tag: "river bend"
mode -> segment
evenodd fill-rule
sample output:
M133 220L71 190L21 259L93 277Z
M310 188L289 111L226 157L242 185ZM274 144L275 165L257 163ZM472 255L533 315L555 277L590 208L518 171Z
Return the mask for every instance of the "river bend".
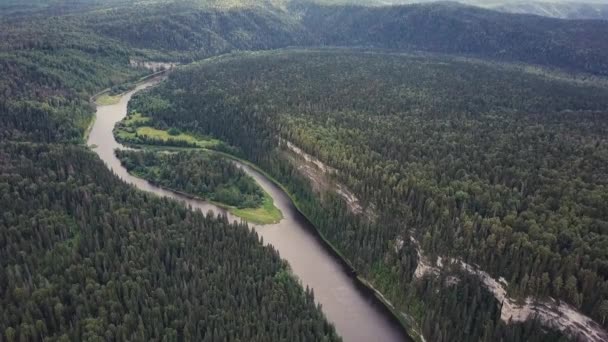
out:
M294 274L300 279L303 285L311 287L314 291L316 301L322 305L322 310L326 316L334 325L344 341L364 342L381 341L407 341L411 340L396 320L370 291L361 285L345 266L330 250L316 234L311 224L298 212L289 198L278 186L257 171L246 165L237 162L242 169L256 180L261 187L270 194L276 206L282 211L284 218L278 224L259 226L250 225L263 237L265 243L272 245L290 265ZM141 190L177 200L193 208L206 212L210 210L227 215L232 222L241 220L225 210L205 201L195 200L155 186L144 180L129 174L114 154L114 150L126 148L115 140L113 132L114 125L126 116L128 103L132 95L159 82L158 78L141 84L131 91L123 95L117 105L97 106L97 116L90 133L87 142L105 163L119 178Z

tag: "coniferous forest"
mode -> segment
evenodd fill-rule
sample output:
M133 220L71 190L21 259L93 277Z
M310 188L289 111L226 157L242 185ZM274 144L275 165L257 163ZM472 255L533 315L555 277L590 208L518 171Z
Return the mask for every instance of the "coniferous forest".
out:
M563 304L592 319L602 331L608 330L608 126L608 22L600 20L567 20L498 12L455 3L373 6L362 0L141 0L5 0L0 3L0 341L333 341L341 338L315 301L314 291L303 287L275 249L265 245L247 225L189 209L179 203L142 192L120 181L84 143L95 116L94 96L105 90L117 96L151 73L144 62L180 63L159 86L134 96L128 109L145 117L147 128L168 131L169 140L136 134L139 126L127 127L136 140L117 139L135 145L173 145L181 153L117 152L128 170L153 183L238 208L254 208L269 202L266 193L228 160L203 150L210 148L253 163L286 189L298 208L356 273L384 295L411 331L419 331L427 341L546 341L585 340L584 336L534 315L523 321L501 319L505 302L499 301L482 280L460 265L471 265L503 283L508 296L521 305L528 300ZM189 135L181 141L172 133Z
M274 250L260 246L258 236L242 224L231 224L224 219L200 212L192 212L177 203L139 192L117 180L92 153L77 147L30 144L2 144L0 153L2 217L0 223L0 280L1 300L0 325L7 341L30 340L161 340L165 341L194 340L203 341L338 340L332 326L327 323L316 306L312 292L304 292Z

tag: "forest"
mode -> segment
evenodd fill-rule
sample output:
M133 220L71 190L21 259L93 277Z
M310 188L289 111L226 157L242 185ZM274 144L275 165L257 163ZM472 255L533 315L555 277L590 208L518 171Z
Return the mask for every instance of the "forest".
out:
M335 45L357 47L372 47L395 50L411 50L458 54L504 61L531 63L542 66L606 76L607 47L608 24L600 21L566 21L540 17L506 14L454 4L434 4L373 8L353 6L322 6L306 1L287 1L277 0L252 3L245 1L146 1L136 4L123 1L85 0L67 3L61 0L50 2L27 0L16 4L13 0L0 4L0 110L0 137L11 140L49 142L78 142L91 122L92 114L88 101L96 92L132 81L146 74L145 70L131 67L132 60L148 60L188 62L237 50L262 50L293 46ZM408 33L395 36L395 31Z
M131 151L117 151L117 155L128 171L155 184L168 188L175 189L203 198L241 208L255 208L261 206L264 198L264 192L251 177L246 174L230 161L215 154L209 154L196 151L187 152L167 153L148 151L141 152Z
M146 70L129 68L129 59L136 56L131 50L117 43L71 24L54 20L33 19L19 22L0 22L0 72L3 76L0 80L0 137L4 140L35 141L42 142L80 142L93 117L94 112L89 100L92 95L101 90L147 74Z
M317 41L317 45L363 47L368 47L404 51L423 51L471 56L502 61L535 64L593 74L608 75L608 67L605 62L608 57L608 46L605 38L608 34L608 22L600 20L560 20L538 16L510 14L464 5L454 2L432 2L402 6L382 6L376 7L352 6L294 5L302 13L302 23Z
M185 340L208 341L338 341L335 331L317 308L312 291L304 291L291 275L288 267L271 247L261 247L257 234L243 224L230 223L224 218L189 210L178 203L134 190L118 180L92 152L74 146L22 143L1 143L0 148L0 200L3 213L0 217L0 295L0 333L6 341L40 340L59 341L87 340L92 341L181 341Z
M120 89L120 85L146 75L149 71L131 66L131 59L166 59L167 53L139 49L98 34L86 26L81 13L72 17L4 16L6 12L0 11L0 147L0 301L0 341L34 340L65 341L76 340L159 341L198 340L202 341L341 340L315 303L313 291L303 289L273 249L262 245L254 232L244 225L231 223L204 213L193 213L179 204L136 191L118 180L95 155L79 145L94 115L90 97L106 88Z
M451 264L438 277L416 277L419 251L434 264L452 257L477 266L508 283L508 294L516 298L553 298L570 304L608 329L608 214L606 120L608 90L600 78L608 73L608 23L601 21L571 21L502 13L449 3L385 7L341 6L332 1L212 1L12 0L0 2L0 275L0 340L197 340L210 341L339 340L315 303L312 291L302 289L278 255L244 225L185 209L176 203L139 192L122 183L81 143L95 115L91 97L105 89L116 95L150 72L132 61L201 62L179 68L157 90L136 96L130 106L151 120L144 125L150 134L140 134L131 143L166 144L165 132L175 145L219 150L253 162L287 188L299 208L329 242L400 311L414 317L427 340L555 341L566 336L541 326L537 320L509 324L500 320L501 304L472 277ZM130 169L151 181L237 206L260 204L260 191L225 162L203 153L165 155L122 153ZM318 193L284 142L289 142L337 171L330 177L356 195L364 210L355 213L338 193ZM289 47L337 46L341 49L259 51ZM224 56L217 55L244 50L258 51ZM184 176L172 177L176 163ZM212 167L189 169L192 163Z
M143 103L166 103L160 111L146 106L146 114L153 119L175 127L196 128L202 134L211 134L240 148L245 155L288 186L304 212L322 232L362 272L395 301L412 311L416 300L413 277L417 258L410 243L396 254L394 244L414 237L429 258L455 257L477 265L494 276L506 278L509 293L522 299L527 296L560 298L605 324L608 313L607 195L606 184L608 149L604 116L608 107L608 89L601 85L552 79L512 67L446 58L430 58L344 50L284 51L257 54L238 54L188 67L173 73L164 85L133 100L134 111ZM291 142L339 171L333 176L348 186L369 209L355 216L338 195L318 196L279 147L279 137ZM435 303L439 311L425 310L420 320L439 314L444 303ZM463 327L447 327L441 330L445 337ZM492 320L490 333L503 329ZM433 337L433 326L424 331Z

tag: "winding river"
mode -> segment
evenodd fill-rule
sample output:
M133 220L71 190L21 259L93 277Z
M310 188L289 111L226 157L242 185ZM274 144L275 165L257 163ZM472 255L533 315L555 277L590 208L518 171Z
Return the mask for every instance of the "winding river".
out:
M362 285L344 264L325 244L315 231L313 226L298 212L289 198L281 189L263 175L246 165L238 163L241 168L258 182L262 188L271 195L277 207L282 211L284 219L277 224L253 227L265 241L279 251L282 258L288 261L294 273L301 281L303 285L314 289L315 298L322 306L322 310L326 316L334 325L345 341L407 341L411 340L396 319L371 291ZM210 210L227 215L230 220L242 220L223 209L203 201L194 200L160 188L129 174L114 154L114 150L125 148L116 141L113 135L114 125L126 116L128 102L134 93L158 83L160 79L153 79L141 84L133 90L123 95L117 105L97 106L97 117L89 135L87 143L116 175L126 182L142 190L180 201L194 209L199 209L205 212Z

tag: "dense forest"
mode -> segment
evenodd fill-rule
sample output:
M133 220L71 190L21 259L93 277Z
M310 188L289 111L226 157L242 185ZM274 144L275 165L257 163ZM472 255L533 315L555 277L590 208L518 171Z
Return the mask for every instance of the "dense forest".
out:
M46 141L76 141L85 131L92 117L87 101L97 91L133 80L146 72L130 68L132 60L150 59L185 62L236 50L254 50L313 45L369 46L398 50L417 50L460 54L556 67L602 75L606 74L608 23L595 21L566 21L531 16L511 15L454 4L434 4L372 8L352 6L322 6L306 1L269 1L252 4L246 1L179 1L142 2L135 5L121 0L111 1L84 0L66 3L61 1L46 2L29 0L17 4L11 1L1 4L0 19L0 102L0 135L3 139ZM11 8L22 14L16 16Z
M144 50L96 33L94 28L86 27L82 14L66 17L23 16L7 17L1 11L0 30L0 148L0 208L0 341L33 340L199 340L204 341L339 340L333 328L325 319L315 303L312 291L304 291L274 250L260 245L258 237L245 226L232 224L223 219L189 211L176 203L138 192L119 181L93 154L78 146L95 113L89 97L105 88L118 86L150 73L142 68L133 68L131 61L150 59L163 60L175 58L161 51Z
M187 2L180 5L168 2L138 7L126 2L82 1L79 6L75 3L69 15L49 16L58 6L31 2L32 8L19 16L0 10L0 73L4 76L0 80L0 138L13 140L50 142L75 142L80 140L92 119L93 110L89 104L89 98L99 90L120 85L150 72L132 67L132 61L151 59L181 61L202 58L237 49L253 49L270 48L298 44L298 39L289 19L264 11L245 8L241 11L228 11ZM84 11L91 6L105 10ZM203 21L216 27L201 27ZM157 27L158 31L153 31L149 27ZM169 11L175 17L167 17Z
M371 47L395 50L416 50L481 57L504 61L531 63L596 74L608 75L608 44L606 38L608 34L608 21L570 21L536 16L509 14L459 4L455 2L436 2L434 3L399 6L368 7L360 6L316 6L312 5L294 6L301 15L303 25L311 32L317 43L334 46Z
M560 77L543 76L493 62L506 61L597 75L608 75L608 23L601 21L570 21L500 13L451 3L381 7L322 5L338 1L225 1L25 0L0 3L0 185L2 209L0 220L0 340L58 339L173 340L336 340L336 334L315 306L311 292L302 290L273 250L261 246L253 232L222 219L191 212L170 201L139 193L119 182L81 143L93 117L92 95L108 87L118 92L150 71L132 62L150 60L186 63L232 51L332 45L382 48L385 53L346 49L257 53L213 58L176 72L158 90L138 96L131 106L153 119L152 127L169 127L221 139L235 148L226 151L255 162L289 189L301 210L356 269L404 312L413 315L429 340L553 340L559 335L540 327L535 319L523 324L506 324L500 320L500 304L472 277L450 264L438 277L415 277L419 249L434 265L439 257L463 260L507 281L512 297L556 298L572 305L608 328L608 222L606 120L608 90L592 81L570 82ZM314 188L285 144L287 140L336 170L330 177L355 194L365 209L354 213L341 195ZM200 195L209 190L208 173L189 173L166 181ZM485 62L421 54L429 52L489 59ZM246 182L230 184L249 194L254 202L256 193ZM184 166L206 156L183 158ZM414 50L423 58L397 54Z
M0 325L6 341L29 340L128 340L267 341L271 340L324 341L338 340L332 326L327 323L316 306L311 291L304 293L273 249L261 246L256 234L243 224L231 224L224 219L191 211L174 201L160 199L124 185L90 152L78 147L10 143L0 145L0 198L3 214L0 218L0 303Z
M503 13L454 3L437 3L381 7L320 5L307 1L277 1L263 3L258 6L242 6L237 10L206 6L165 4L116 10L103 15L86 16L86 26L135 47L166 52L185 60L192 60L234 50L255 50L294 46L315 46L319 45L380 48L395 50L414 50L465 55L505 61L529 63L608 76L608 44L604 38L608 35L608 21L567 21L550 18Z
M291 15L258 8L244 8L240 10L225 10L206 7L202 8L172 4L171 6L163 5L115 10L102 16L94 14L84 18L88 27L107 36L117 39L135 47L165 51L183 60L194 60L236 50L250 50L269 49L295 45L307 45L310 40L306 31Z
M71 142L80 141L93 116L93 110L89 102L90 96L103 89L146 74L146 70L140 70L129 67L129 58L137 58L138 54L119 44L71 24L55 20L32 19L18 22L0 22L0 72L3 76L0 80L0 135L2 139L48 142Z
M162 153L150 151L139 152L135 151L117 151L117 155L128 171L163 187L174 189L239 208L254 208L262 205L264 193L251 177L247 175L232 162L215 154L209 154L196 151L172 153Z
M403 306L412 309L412 278L417 259L412 246L395 253L394 243L414 237L432 260L438 257L454 257L479 265L493 276L506 278L512 296L554 297L566 301L603 324L608 313L607 250L607 151L605 114L608 109L608 88L552 79L508 67L449 59L338 50L287 51L262 54L241 54L201 63L175 72L163 86L136 99L133 110L141 103L169 103L159 111L147 106L145 115L169 125L198 130L202 134L211 134L241 148L246 156L285 183L320 231L364 273ZM290 164L278 147L280 136L339 171L333 176L352 190L369 209L360 215L353 215L338 195L318 197L294 165Z

